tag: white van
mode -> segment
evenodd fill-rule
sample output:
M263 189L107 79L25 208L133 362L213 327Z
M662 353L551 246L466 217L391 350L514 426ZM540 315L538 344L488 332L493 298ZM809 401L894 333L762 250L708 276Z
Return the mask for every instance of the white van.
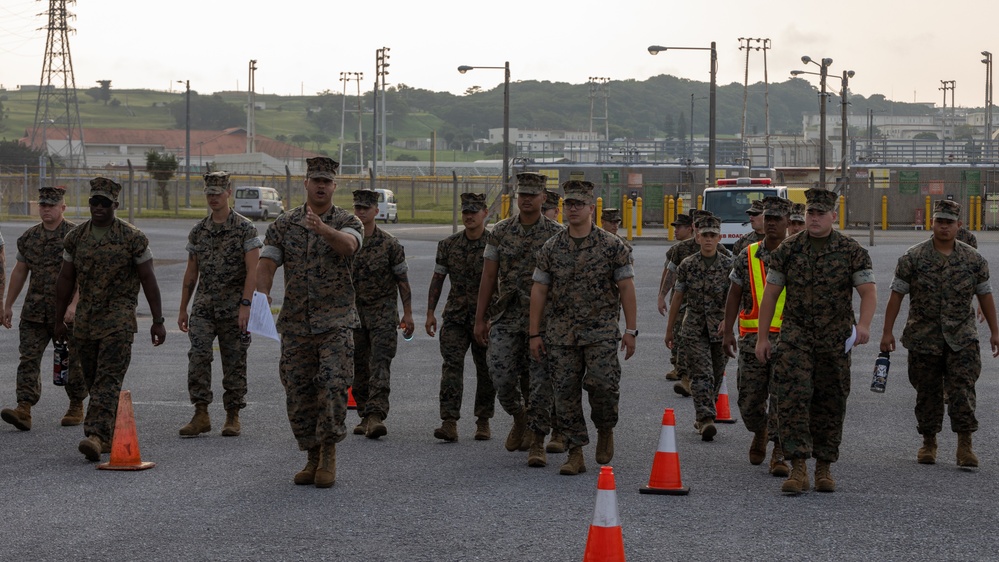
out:
M718 186L704 189L703 208L721 218L721 243L730 248L741 236L752 230L746 210L752 205L753 201L769 196L788 198L788 187L770 185L771 180L766 178L718 179Z
M271 188L259 186L250 186L248 187L236 187L235 192L235 211L240 214L249 218L255 218L265 221L269 218L275 218L284 212L283 202L277 190Z
M378 213L375 220L381 220L387 223L390 221L394 223L398 223L398 211L396 199L393 191L384 189L375 189L375 192L378 193Z

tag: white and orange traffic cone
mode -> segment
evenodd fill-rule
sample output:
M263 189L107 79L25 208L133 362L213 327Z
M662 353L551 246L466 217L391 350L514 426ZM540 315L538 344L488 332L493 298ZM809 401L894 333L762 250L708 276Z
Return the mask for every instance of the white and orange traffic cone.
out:
M715 423L735 424L737 420L732 416L727 387L727 374L723 372L723 378L716 404L716 412Z
M667 408L664 412L662 423L662 428L657 450L655 455L648 485L638 490L643 494L676 495L686 495L690 492L688 487L683 486L681 479L679 456L676 449L675 428L675 418L673 409Z
M155 462L142 462L139 447L130 390L123 390L120 394L115 423L115 429L111 444L110 462L98 464L97 469L134 471L154 468Z
M583 562L625 562L622 530L617 506L615 481L612 467L603 465L598 478L598 486L596 503L593 520L589 529Z

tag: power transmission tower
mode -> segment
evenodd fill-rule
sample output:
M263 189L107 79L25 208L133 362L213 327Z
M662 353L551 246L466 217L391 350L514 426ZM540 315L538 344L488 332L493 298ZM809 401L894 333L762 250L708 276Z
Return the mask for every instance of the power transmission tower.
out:
M67 5L76 0L49 0L49 9L45 13L48 17L47 29L46 51L40 81L33 128L30 141L32 147L40 147L47 154L60 157L66 167L86 167L86 157L69 42L69 33L75 30L68 25L68 20L76 16L67 11ZM65 134L66 145L54 145L50 153L49 136L57 131Z

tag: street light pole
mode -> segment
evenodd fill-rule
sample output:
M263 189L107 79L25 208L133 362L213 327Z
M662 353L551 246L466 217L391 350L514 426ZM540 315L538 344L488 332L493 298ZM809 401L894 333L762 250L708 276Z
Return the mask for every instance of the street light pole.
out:
M191 157L190 142L190 109L191 93L189 80L181 81L176 82L185 84L186 90L186 111L185 126L186 130L185 151L186 190L185 207L190 209L190 195L191 181L190 176L191 168L190 161Z
M985 149L985 158L992 160L991 148L992 130L992 110L993 100L992 95L993 91L992 84L992 72L993 68L992 63L992 53L988 51L982 51L981 54L986 57L980 61L986 65L986 81L984 125L985 125L984 145Z
M855 75L854 71L849 70L842 73L841 90L841 159L842 195L847 195L849 184L849 158L847 157L848 123L848 95L849 79Z
M819 162L819 188L826 189L826 105L828 68L834 61L830 58L822 58L819 63L807 55L801 57L801 61L806 64L812 63L820 67L820 73L794 70L790 72L792 76L797 76L801 74L811 74L820 76L820 139Z
M510 181L509 166L510 162L509 145L509 116L510 112L509 97L510 71L510 66L507 60L503 67L493 66L476 66L462 65L457 68L459 73L464 74L469 70L478 69L495 69L504 71L503 115L503 153L502 176L502 194L509 194L510 190Z

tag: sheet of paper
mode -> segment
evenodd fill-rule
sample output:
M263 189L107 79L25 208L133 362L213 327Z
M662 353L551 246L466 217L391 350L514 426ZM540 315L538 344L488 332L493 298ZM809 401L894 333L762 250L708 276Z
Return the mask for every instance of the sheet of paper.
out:
M844 353L849 353L857 339L857 335L856 326L853 325L851 335L846 339L845 344L845 349Z
M247 328L248 332L280 341L280 337L277 330L267 297L265 294L254 291L250 312L250 316Z

